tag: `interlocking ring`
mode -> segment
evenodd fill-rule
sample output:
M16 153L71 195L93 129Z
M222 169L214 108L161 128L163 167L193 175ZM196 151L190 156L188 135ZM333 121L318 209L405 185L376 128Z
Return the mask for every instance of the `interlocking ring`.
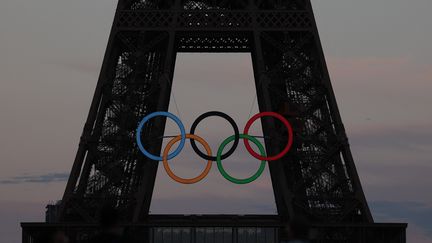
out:
M244 133L240 134L237 126L235 122L231 117L224 113L216 111L212 111L203 114L196 119L192 125L190 134L186 134L183 124L178 117L168 112L155 112L148 115L140 122L137 131L136 141L141 152L147 157L156 161L162 161L167 174L174 180L180 183L187 184L197 183L207 176L212 166L212 161L216 161L218 169L224 178L236 184L246 184L254 181L262 174L265 168L265 161L273 161L282 158L291 148L293 141L293 130L291 124L280 114L273 112L263 112L255 115L248 121L244 129ZM264 146L253 136L248 135L249 130L254 121L265 116L270 116L279 119L286 127L288 131L288 142L284 149L278 154L274 156L266 157ZM141 133L145 123L156 116L164 116L174 120L179 127L181 134L170 141L164 150L162 156L157 156L150 153L143 146L141 140ZM184 146L186 138L191 139L191 145L195 152L202 158L207 159L207 165L203 172L195 178L187 179L176 176L169 167L168 161L178 155ZM227 120L233 127L235 134L229 137L222 142L218 149L216 157L212 156L211 148L205 140L194 134L197 125L204 119L211 116L218 116ZM222 160L230 156L236 150L240 138L244 140L245 147L250 154L261 161L260 167L256 173L248 178L242 179L234 178L227 173L223 167ZM203 145L207 153L206 155L198 149L194 140L196 140ZM256 153L249 144L249 140L253 142L258 148L261 154ZM234 141L233 145L226 154L222 154L224 149L229 143ZM175 151L169 154L171 147L180 140L180 143Z
M262 156L256 153L251 147L249 143L248 139L244 139L244 143L246 148L251 155L260 160L272 161L277 160L283 157L290 149L293 143L293 130L291 124L281 115L277 113L273 112L263 112L253 116L247 123L244 129L244 134L247 135L251 126L257 119L265 116L269 116L274 117L280 120L287 127L288 133L288 142L284 149L278 154L274 156L268 157Z
M171 159L175 157L180 153L184 146L186 138L186 134L185 129L183 124L179 118L173 114L168 112L155 112L150 114L143 118L143 119L139 124L139 125L137 129L136 140L139 148L142 153L147 157L151 159L156 161L160 161L164 159L160 156L156 156L150 153L146 150L142 144L141 138L141 134L144 124L152 118L159 116L164 116L172 119L179 126L181 135L181 140L179 145L175 151L171 154L168 155L168 159Z
M232 182L236 184L246 184L250 183L254 181L259 177L260 177L263 172L265 168L266 163L263 159L258 170L255 174L248 178L242 179L235 178L228 174L223 167L221 157L223 150L227 144L236 139L234 134L223 141L218 150L217 155L217 166L220 172L223 176L223 177ZM245 140L250 140L255 144L256 144L262 155L263 156L265 156L265 152L264 147L256 138L245 134L240 134L239 137Z
M203 172L198 176L194 178L188 179L182 178L174 174L170 168L168 162L168 155L169 151L174 144L180 140L181 140L181 136L177 136L168 143L164 150L162 158L163 158L163 164L166 171L169 176L174 180L180 183L185 184L193 184L198 182L205 178L208 174L209 173L212 166L212 161L208 159L207 165ZM196 140L203 145L209 157L212 153L211 149L207 142L199 136L191 134L186 134L186 138L190 139L191 140Z
M194 122L191 127L190 134L194 134L196 129L196 128L201 121L208 117L213 116L217 116L222 118L228 121L232 126L234 131L235 137L234 142L232 146L229 151L221 156L221 159L225 159L229 157L229 156L233 154L237 147L239 142L239 130L237 125L233 119L228 115L224 113L217 111L211 111L203 114L198 117ZM193 149L201 158L208 160L215 161L217 160L216 156L211 156L207 155L200 151L195 142L192 138L190 141Z

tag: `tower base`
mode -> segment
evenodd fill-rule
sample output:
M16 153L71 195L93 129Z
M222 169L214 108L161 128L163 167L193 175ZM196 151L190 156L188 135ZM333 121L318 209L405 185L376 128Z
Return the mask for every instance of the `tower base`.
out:
M126 232L139 243L205 243L209 242L238 243L277 243L281 241L284 225L278 216L270 215L249 215L245 216L237 215L150 215L147 221L142 223L124 225ZM317 224L310 227L311 242L318 243L406 243L406 230L407 224L385 223L375 223L359 224ZM56 223L21 223L23 236L23 243L35 243L39 237L53 230L61 229L66 233L73 243L85 242L98 232L98 226L94 224Z

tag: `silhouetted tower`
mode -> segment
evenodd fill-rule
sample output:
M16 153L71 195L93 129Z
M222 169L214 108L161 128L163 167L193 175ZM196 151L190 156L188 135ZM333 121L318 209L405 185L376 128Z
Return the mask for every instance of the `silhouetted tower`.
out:
M138 122L148 113L168 110L174 69L177 52L251 52L259 107L260 111L275 111L287 113L294 125L296 136L293 150L280 160L269 163L277 210L283 221L297 215L315 222L373 222L354 164L329 77L311 5L309 0L209 0L205 1L163 0L120 0L117 9L100 76L67 186L60 209L60 221L93 222L100 207L107 201L114 202L126 221L139 222L147 219L159 162L149 160L140 153L134 139ZM160 153L166 120L157 118L148 123L143 132L143 137L160 138L147 149L155 154ZM264 135L272 137L283 132L272 119L262 119ZM265 142L268 154L277 154L285 145L286 141L268 138Z
M98 212L107 203L114 205L120 212L123 221L136 228L137 242L169 242L157 237L159 233L186 234L185 242L209 242L198 238L204 227L217 227L203 230L211 233L223 227L223 234L234 242L277 242L278 228L293 218L308 219L320 233L315 242L358 242L405 243L405 224L374 224L358 177L330 81L311 5L308 0L119 0L99 79L67 186L61 204L49 207L48 217L51 222L57 216L57 223L23 223L23 243L32 242L45 231L58 226L65 227L76 243L95 232L89 224L97 221ZM173 215L157 216L148 214L159 162L148 159L139 151L135 138L138 124L143 117L151 112L168 110L176 56L177 52L244 52L251 53L260 112L273 111L281 113L290 120L294 127L295 136L292 150L279 160L269 163L278 216L185 216ZM268 155L278 154L286 145L283 128L270 117L261 120ZM160 154L166 119L159 117L149 121L143 129L142 138L152 140L145 148L153 154ZM241 231L240 227L254 227L256 237L252 240L240 240L241 232L250 235L249 231ZM183 227L182 231L165 230L159 227Z

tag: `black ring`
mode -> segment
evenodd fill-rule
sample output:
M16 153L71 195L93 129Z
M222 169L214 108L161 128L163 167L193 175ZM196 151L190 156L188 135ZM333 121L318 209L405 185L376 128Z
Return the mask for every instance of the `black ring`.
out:
M225 159L232 155L236 149L240 139L238 126L237 125L233 119L228 115L222 112L216 111L211 111L205 113L201 115L196 119L192 125L190 130L190 134L194 134L196 128L199 122L200 122L204 119L211 116L217 116L223 118L229 122L232 126L234 130L235 135L235 139L232 146L229 151L221 156L221 159ZM217 160L216 156L209 156L200 151L195 142L192 138L190 141L193 149L200 157L206 160L216 161Z

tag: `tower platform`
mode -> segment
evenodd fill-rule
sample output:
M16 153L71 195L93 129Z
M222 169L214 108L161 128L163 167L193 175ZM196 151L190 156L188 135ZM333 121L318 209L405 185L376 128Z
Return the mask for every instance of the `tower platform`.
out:
M280 242L284 225L279 217L274 215L159 215L150 215L146 222L133 224L123 224L124 228L139 243L236 243L275 243ZM345 224L316 224L310 226L311 242L318 243L406 243L406 230L407 224L399 223L359 223ZM22 223L23 237L22 243L37 243L37 238L50 231L60 229L66 232L72 243L82 243L98 232L98 226L94 224L68 223Z

